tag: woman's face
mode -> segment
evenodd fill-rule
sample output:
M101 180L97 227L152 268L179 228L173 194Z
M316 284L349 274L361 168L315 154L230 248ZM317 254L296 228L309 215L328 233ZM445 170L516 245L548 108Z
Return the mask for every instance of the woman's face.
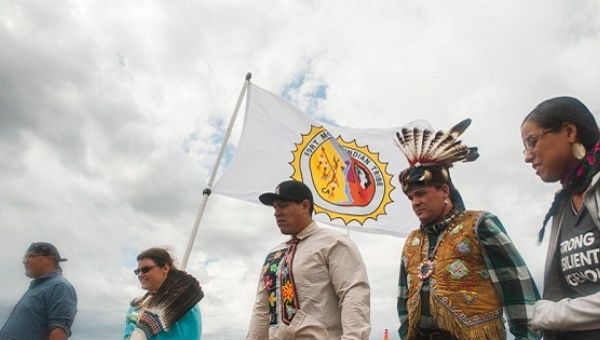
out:
M523 143L525 147L524 154L526 163L530 163L538 176L545 182L554 182L560 180L565 173L578 162L572 154L572 146L576 140L576 127L571 123L566 123L555 129L545 129L539 126L535 121L526 120L521 127L521 135Z
M158 266L153 260L148 258L143 258L145 259L138 260L138 268L139 272L137 275L143 289L147 290L151 292L156 292L164 282L170 269L168 264L163 267Z

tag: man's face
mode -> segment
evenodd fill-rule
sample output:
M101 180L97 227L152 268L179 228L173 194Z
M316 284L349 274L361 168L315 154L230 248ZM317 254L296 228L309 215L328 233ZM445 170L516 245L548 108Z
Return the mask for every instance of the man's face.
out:
M41 277L45 275L54 269L54 260L52 256L44 255L32 252L26 252L23 259L23 263L25 268L25 275L33 279Z
M295 235L305 228L310 222L310 201L306 200L299 203L291 201L277 200L272 203L275 210L274 215L276 219L276 222L282 234L289 235Z
M438 218L442 217L442 215L449 202L449 187L445 184L439 188L432 186L415 187L407 192L407 197L411 202L412 208L416 215L418 217L422 224L429 224L436 221Z

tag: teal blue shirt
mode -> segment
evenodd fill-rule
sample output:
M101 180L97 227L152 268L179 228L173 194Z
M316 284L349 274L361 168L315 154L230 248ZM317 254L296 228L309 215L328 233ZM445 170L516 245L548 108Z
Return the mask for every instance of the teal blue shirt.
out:
M174 324L168 332L161 332L147 339L149 340L200 340L202 331L201 313L198 305L197 304ZM127 313L123 339L128 340L135 329L139 310L134 309L131 305L127 312Z

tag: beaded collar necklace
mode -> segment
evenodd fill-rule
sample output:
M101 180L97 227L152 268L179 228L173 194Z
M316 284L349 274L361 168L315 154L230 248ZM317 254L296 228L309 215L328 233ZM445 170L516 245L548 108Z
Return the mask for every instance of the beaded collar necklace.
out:
M463 211L455 207L452 212L447 217L436 223L428 225L422 228L423 233L433 235L439 233L441 233L432 252L429 255L429 242L422 242L421 245L423 262L419 266L417 271L419 279L423 281L427 280L433 273L435 262L433 259L438 248L444 238L448 226L458 217L462 215ZM427 247L423 246L427 243Z

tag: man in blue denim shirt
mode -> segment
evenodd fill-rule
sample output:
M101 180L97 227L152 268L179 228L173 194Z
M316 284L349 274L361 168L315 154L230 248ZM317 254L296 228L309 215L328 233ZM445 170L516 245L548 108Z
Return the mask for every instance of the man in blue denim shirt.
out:
M29 288L17 303L0 332L0 340L66 340L71 334L71 328L77 309L77 300L76 293L73 287L62 275L62 270L59 263L66 260L60 256L55 246L45 242L32 243L25 254L23 261L27 276L33 279Z

